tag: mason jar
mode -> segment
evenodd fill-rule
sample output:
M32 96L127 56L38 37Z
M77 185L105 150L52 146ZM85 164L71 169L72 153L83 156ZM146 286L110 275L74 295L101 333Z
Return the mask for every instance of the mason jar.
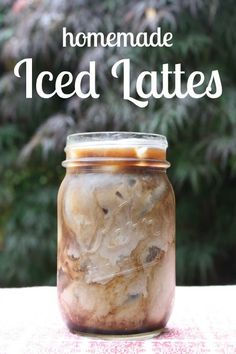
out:
M170 165L166 160L167 139L160 135L124 132L78 133L68 136L66 147L66 160L62 163L66 170L66 175L60 187L58 197L58 265L57 279L58 297L61 311L67 325L72 332L103 334L132 334L156 331L165 327L171 312L175 289L175 200L173 190L166 174L166 170Z

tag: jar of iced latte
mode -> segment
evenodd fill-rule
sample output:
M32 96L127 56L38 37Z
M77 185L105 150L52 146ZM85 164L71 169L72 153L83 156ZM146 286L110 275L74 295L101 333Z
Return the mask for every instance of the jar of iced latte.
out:
M59 304L65 321L72 332L119 335L145 333L162 329L167 323L172 307L175 289L175 203L173 191L166 173L169 164L166 160L167 139L160 135L122 132L74 134L67 137L66 158L63 164L67 171L58 193L58 269L57 280Z

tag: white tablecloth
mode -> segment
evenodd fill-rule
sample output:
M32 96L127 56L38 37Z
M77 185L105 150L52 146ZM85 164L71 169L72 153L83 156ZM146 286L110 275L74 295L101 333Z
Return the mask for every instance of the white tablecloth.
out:
M115 340L107 341L82 337L70 333L63 322L59 312L55 287L43 287L0 289L0 354L45 354L49 353L66 354L106 354L150 354L154 353L179 354L210 353L214 354L223 353L227 354L236 353L236 286L209 286L207 287L177 287L174 310L165 333L158 337L145 340L129 340L119 341Z

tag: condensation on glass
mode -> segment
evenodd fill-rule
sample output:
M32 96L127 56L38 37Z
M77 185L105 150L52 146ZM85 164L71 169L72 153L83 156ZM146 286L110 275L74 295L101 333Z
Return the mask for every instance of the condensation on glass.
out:
M58 297L62 314L70 330L74 332L81 332L107 334L132 334L153 331L163 328L166 324L170 315L173 303L175 288L175 205L174 194L166 173L169 164L166 160L167 141L165 137L160 135L122 132L73 134L67 137L66 158L62 165L66 167L66 174L58 193L58 271L57 275Z

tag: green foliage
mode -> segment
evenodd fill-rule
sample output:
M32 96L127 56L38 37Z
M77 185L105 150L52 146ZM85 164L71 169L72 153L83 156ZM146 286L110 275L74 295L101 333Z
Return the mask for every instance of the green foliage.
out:
M0 196L0 286L7 286L55 283L56 225L56 192L64 173L60 165L65 138L68 133L78 131L115 130L148 131L167 135L169 143L168 157L173 167L168 172L176 193L177 207L177 279L179 284L233 283L236 279L236 264L232 261L236 256L236 205L235 201L236 161L236 69L235 31L236 11L233 0L208 2L204 0L178 1L171 0L155 1L121 1L49 0L26 2L4 0L0 6L0 151L1 157L0 173L1 177ZM134 95L135 79L142 70L159 70L163 63L181 63L188 74L194 70L201 70L208 76L213 69L220 69L223 85L223 96L218 100L168 99L151 100L147 109L141 109L121 99L122 88L120 80L110 80L110 68L119 58L130 58L132 65L132 91ZM41 99L35 94L32 100L25 100L25 83L13 76L12 72L16 61L26 57L33 57L34 77L43 70L51 70L56 75L62 70L69 70L76 74L80 70L86 70L90 60L96 60L98 89L101 95L99 100L73 98L66 100L55 98L48 100ZM64 25L72 32L102 31L106 33L110 31L153 31L159 26L174 33L174 45L170 48L61 48L61 30Z

